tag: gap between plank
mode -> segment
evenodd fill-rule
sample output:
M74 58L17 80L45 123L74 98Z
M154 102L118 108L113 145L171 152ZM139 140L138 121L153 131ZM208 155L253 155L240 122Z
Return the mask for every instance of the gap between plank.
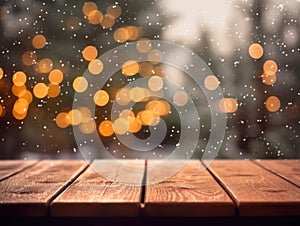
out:
M34 166L42 160L35 160L37 161L32 164L27 166L26 166L23 168L13 173L11 173L11 174L4 177L0 179L0 183L1 182L7 179L20 173Z
M91 163L91 161L89 161L87 165L83 167L82 168L81 170L80 168L78 173L77 173L72 177L68 180L67 180L65 184L63 184L55 194L48 200L46 204L47 210L46 217L50 217L51 215L50 211L50 207L53 201L63 192L71 185L72 185L75 180L83 173L85 172L90 165Z
M300 186L287 178L285 176L281 175L280 174L280 173L273 170L267 167L266 167L255 160L251 160L251 162L267 171L277 176L290 183L299 188L300 188Z
M215 175L205 163L201 160L200 159L200 163L206 168L209 173L223 189L229 197L233 202L235 207L235 215L237 216L241 215L239 213L239 210L237 200L236 200L231 192L226 186L218 177L218 176Z
M145 214L144 209L145 211L145 199L147 183L147 159L145 159L144 172L143 178L142 180L142 184L141 197L140 208L140 212L141 216L144 216Z

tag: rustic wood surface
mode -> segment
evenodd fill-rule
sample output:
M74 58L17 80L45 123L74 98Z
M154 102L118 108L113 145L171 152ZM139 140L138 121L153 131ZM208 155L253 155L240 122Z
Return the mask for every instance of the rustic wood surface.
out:
M72 178L76 177L87 164L86 162L79 161L53 160L51 161L41 161L32 167L19 173L12 177L0 182L0 216L46 216L47 210L47 206L57 194L61 192L61 190L71 182Z
M118 216L139 216L140 204L142 192L142 183L144 172L145 161L121 161L126 164L120 164L119 161L98 160L93 162L92 166L85 172L64 192L55 200L51 206L51 214L54 216L65 216L72 217L76 216L85 217L94 217L103 216L107 217ZM102 176L92 168L98 169L101 168ZM134 167L126 167L131 164ZM137 185L130 185L131 182Z
M5 179L27 168L31 166L38 161L31 161L13 160L4 160L6 161L1 161L0 168L0 181Z
M277 176L249 160L240 161L236 160L219 160L214 162L208 167L235 201L238 207L239 213L242 216L274 216L279 215L283 216L292 215L300 215L300 192L299 188L278 176Z
M90 167L87 162L76 160L45 160L43 161L0 161L0 217L28 217L32 216L47 217L46 219L62 219L59 217L88 217L92 218L115 217L157 217L218 216L265 216L271 216L282 217L287 216L300 217L299 160L263 160L259 161L241 160L215 160L205 171L201 162L197 160L190 160L183 168L177 167L183 162L171 160L156 168L157 161L129 160L114 161L102 160L95 160ZM158 179L166 178L159 183L150 184ZM93 169L101 169L101 175Z
M234 204L227 194L208 172L207 170L200 171L200 162L196 160L188 162L178 173L168 179L157 184L151 185L146 187L145 200L145 212L147 216L226 216L232 216L235 215ZM176 164L181 164L173 160L166 166L169 168L176 168ZM155 177L152 172L148 172L147 178ZM152 161L148 161L150 166ZM165 172L155 172L162 174Z
M269 170L277 174L300 187L300 160L258 160L256 162Z

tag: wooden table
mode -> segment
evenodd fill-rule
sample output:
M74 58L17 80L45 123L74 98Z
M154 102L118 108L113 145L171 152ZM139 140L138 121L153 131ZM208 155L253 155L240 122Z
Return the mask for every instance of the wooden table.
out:
M162 221L171 220L178 223L183 220L185 224L190 221L213 222L232 222L247 224L254 223L253 219L278 222L286 220L290 223L300 221L300 160L216 160L204 170L198 170L206 164L197 160L191 160L179 171L168 179L157 184L142 186L143 182L148 181L156 177L145 165L150 166L153 160L129 160L140 165L134 172L126 172L126 168L116 170L113 162L105 160L94 160L93 164L98 164L115 174L115 178L132 176L141 186L129 185L107 180L91 168L88 162L76 160L57 160L23 161L9 160L11 161L0 161L0 217L8 221L19 222L27 219L57 223L69 220L75 224L85 220L99 221L108 223L114 221L118 223L123 220L130 221L131 224L145 222L154 224L158 219ZM168 162L166 169L161 171L161 175L169 170L177 161L173 160Z

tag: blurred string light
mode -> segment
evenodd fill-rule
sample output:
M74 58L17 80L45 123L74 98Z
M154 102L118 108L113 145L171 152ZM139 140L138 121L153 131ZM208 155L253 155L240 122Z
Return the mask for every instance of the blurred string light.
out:
M261 76L262 82L266 85L274 85L277 79L276 73L278 72L278 67L277 63L273 60L266 60L263 65L263 73ZM269 112L276 112L280 109L281 105L280 99L278 97L274 96L269 96L264 103L266 108ZM264 52L263 48L260 44L256 43L252 43L254 44L251 44L248 51L250 56L254 59L258 59L262 57Z
M140 27L134 26L122 26L113 31L113 38L118 43L124 43L128 41L137 41L136 48L138 52L147 56L147 61L139 63L133 60L129 60L123 63L121 69L121 73L127 78L135 76L149 77L147 87L131 87L121 88L117 90L115 96L110 94L104 90L98 90L92 97L97 107L102 107L107 105L110 100L124 107L128 105L132 102L139 103L145 103L144 108L140 109L135 112L131 109L124 109L114 121L107 119L99 123L97 128L96 120L91 117L91 110L85 107L78 109L72 109L67 112L60 112L56 115L55 120L56 125L61 128L66 128L69 126L78 126L81 132L88 134L98 131L101 136L108 137L114 134L122 135L128 133L138 133L145 126L157 126L162 117L166 117L172 113L170 103L164 100L162 95L161 99L157 98L149 98L151 92L159 92L164 90L164 81L162 77L165 76L164 68L160 64L163 59L163 54L160 50L152 48L151 40L141 36L143 33ZM39 74L48 74L48 82L41 82L34 85L32 92L26 88L27 76L24 72L18 71L14 73L12 91L17 98L14 104L12 112L13 116L19 120L23 120L27 115L30 104L34 97L40 99L47 98L57 98L60 94L65 72L61 69L53 68L53 61L47 57L39 59L37 52L42 50L47 44L47 38L42 34L37 34L31 39L32 47L36 50L27 50L22 55L22 63L26 66L33 66ZM101 11L95 2L85 2L82 8L84 19L88 21L91 25L100 26L104 29L112 28L115 24L117 19L121 16L122 10L118 4L109 5L106 9ZM97 76L102 72L105 66L102 61L97 58L99 54L98 49L92 45L87 45L81 52L83 58L88 64L88 69L91 74ZM266 60L263 65L262 82L267 85L273 85L276 81L276 74L278 70L277 63L273 60ZM221 112L232 113L238 111L238 101L234 98L224 98L216 106ZM183 90L178 90L172 94L173 104L179 107L183 107L187 104L189 96L187 92ZM82 93L88 89L89 84L86 78L82 76L77 76L73 81L72 86L75 92ZM266 109L270 112L275 112L279 110L281 106L279 98L275 96L271 96L266 99L265 104ZM260 59L264 53L263 47L258 43L254 43L249 46L248 52L251 57L256 60ZM208 75L204 80L204 87L208 90L216 90L220 84L219 79L214 75ZM67 30L78 30L81 26L81 18L73 16L66 20L66 26ZM0 116L4 115L6 110L4 105L0 103ZM3 69L0 66L0 80L4 75Z

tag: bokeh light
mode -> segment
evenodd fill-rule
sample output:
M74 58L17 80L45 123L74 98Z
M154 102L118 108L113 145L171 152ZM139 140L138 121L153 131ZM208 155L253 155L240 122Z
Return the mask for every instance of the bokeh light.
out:
M59 85L57 84L50 83L48 86L48 95L50 98L54 98L58 97L61 91L61 89Z
M129 91L129 95L130 99L134 102L139 102L143 101L146 96L145 94L145 90L143 88L139 87L135 87L133 88Z
M264 72L269 75L272 75L277 73L278 68L277 63L273 60L268 60L264 63L263 68Z
M81 93L85 92L88 87L88 82L85 77L79 76L80 77L76 77L73 82L73 88L76 92Z
M136 61L132 60L128 60L130 61L126 61L122 66L122 74L128 76L132 76L138 73L139 71L139 65Z
M91 61L97 58L98 54L98 51L96 47L94 46L87 46L87 48L86 46L82 52L83 58L87 61Z
M270 112L275 112L279 110L281 106L281 103L278 97L274 96L270 96L270 98L269 96L265 102L265 105L266 109Z
M148 86L150 90L156 92L160 91L163 87L164 86L164 82L162 78L158 76L152 76L148 81Z
M218 88L216 87L218 87L220 82L219 81L217 77L213 75L209 75L205 78L204 82L204 86L205 84L206 89L210 90L214 90Z
M22 61L24 65L29 66L30 66L36 63L37 61L37 56L35 52L33 51L26 51L22 56Z
M68 114L66 112L62 112L58 114L57 115L55 121L58 127L63 128L65 128L69 126L70 124L68 120L67 119Z
M149 51L147 55L147 60L151 62L153 64L157 64L161 62L163 58L163 56L160 50L156 49L153 49Z
M91 61L90 62L88 66L88 68L91 74L96 75L100 74L102 71L104 66L101 60L97 59L95 59Z
M276 81L277 77L276 74L266 74L264 73L261 78L262 78L262 82L267 85L273 85Z
M66 120L70 123L68 124L75 125L79 125L82 121L82 115L80 111L81 110L75 109L73 109L67 113Z
M146 109L151 111L157 115L161 116L165 116L165 115L169 114L171 108L169 103L167 101L163 100L151 100L153 101L149 101L146 105Z
M33 39L32 38L32 43L33 47L37 49L41 49L45 47L46 43L46 39L45 36L40 34L41 35L35 35Z
M94 99L93 99L95 104L99 106L104 106L108 103L109 99L109 94L104 90L101 90L97 91L94 95Z
M262 57L264 52L263 48L260 44L256 43L252 43L254 44L251 44L248 50L249 55L254 59L258 59Z
M38 69L40 73L48 73L52 70L53 66L53 62L52 60L48 58L43 58L45 59L41 59L38 63Z
M186 92L182 90L178 90L180 91L176 91L173 96L173 103L176 105L181 107L186 105L188 101L188 96Z
M99 126L98 130L101 135L105 137L108 137L114 134L113 123L109 120L104 120L106 121L102 121Z
M25 73L21 71L19 71L15 73L14 74L12 78L12 82L13 80L14 85L18 86L22 86L26 83L27 77Z
M121 15L122 11L121 7L119 5L115 4L108 6L106 12L106 13L111 15L114 19L116 19Z
M0 79L2 79L4 74L4 72L2 68L0 66Z
M115 99L118 104L122 106L126 106L131 100L129 95L130 89L125 88L121 88L123 89L118 90L116 94L116 98Z
M122 27L121 27L117 29L116 29L114 33L114 37L115 41L120 42L118 43L123 43L127 41L129 38L129 33L127 29Z
M141 53L146 53L150 51L152 47L151 42L152 41L146 38L142 38L138 40L136 45L136 49Z
M87 17L89 22L90 23L94 25L100 24L103 20L103 15L101 11L99 10L92 10L88 15Z
M113 123L113 129L116 134L121 135L127 134L126 133L129 129L129 121L127 119L121 118L117 118Z
M98 8L96 4L97 3L91 2L85 2L82 8L82 11L85 16L88 16L93 10L97 10Z
M224 99L220 100L218 106L220 111L226 113L232 113L236 112L238 108L238 104L236 99L232 98L222 98Z
M107 29L113 27L113 26L115 23L115 19L113 15L109 14L105 14L103 18L103 19L100 24L101 24L104 29Z
M34 86L33 91L34 96L41 99L47 96L48 92L48 86L46 84L42 83L38 83Z
M148 62L144 61L146 62L140 62L139 65L139 74L144 77L146 76L150 76L154 73L154 69L152 64Z
M48 79L51 83L56 85L60 84L63 80L63 75L62 71L58 69L53 69L55 70L50 71L48 78Z

